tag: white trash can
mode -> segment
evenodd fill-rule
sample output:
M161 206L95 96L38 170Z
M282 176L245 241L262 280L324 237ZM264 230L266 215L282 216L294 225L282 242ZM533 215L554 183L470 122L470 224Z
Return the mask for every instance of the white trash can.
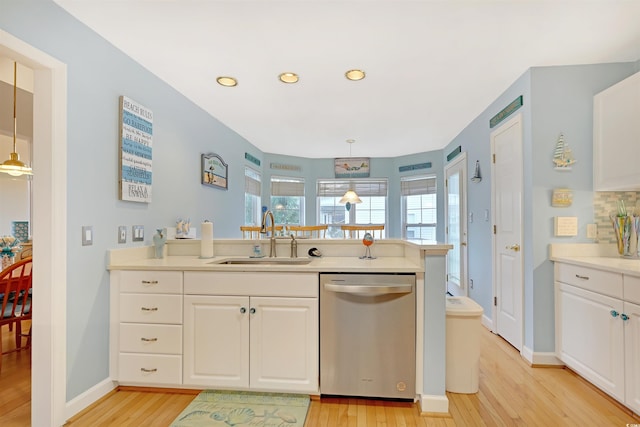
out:
M469 297L446 297L446 390L455 393L477 393L479 386L479 370L480 348L479 338L483 308Z

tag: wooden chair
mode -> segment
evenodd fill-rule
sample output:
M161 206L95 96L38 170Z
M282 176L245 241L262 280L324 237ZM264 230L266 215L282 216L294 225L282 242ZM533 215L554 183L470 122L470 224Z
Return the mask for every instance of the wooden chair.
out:
M371 224L367 225L342 225L341 228L343 232L343 238L363 238L366 233L370 232L375 239L379 239L383 238L384 224Z
M32 258L28 257L17 262L0 272L0 292L2 304L1 309L2 316L0 318L0 370L2 363L2 355L28 348L30 348L30 331L26 334L22 335L22 321L32 319ZM2 328L5 324L15 328L15 349L4 351L2 349ZM24 347L21 340L26 337L27 343Z
M254 239L252 240L263 238L260 232L261 226L240 226L240 230L242 234L242 239ZM275 225L276 234L281 233L283 229L283 225ZM268 231L270 231L270 227L268 227Z
M292 225L288 226L288 230L292 233L297 237L318 238L325 238L328 225L325 224L323 225L308 226Z

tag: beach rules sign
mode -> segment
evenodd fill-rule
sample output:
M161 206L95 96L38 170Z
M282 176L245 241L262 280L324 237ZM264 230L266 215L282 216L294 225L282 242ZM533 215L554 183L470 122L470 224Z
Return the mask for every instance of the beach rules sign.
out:
M153 125L153 115L152 111L127 97L120 96L120 129L119 196L120 200L137 202L150 203L152 195L152 147Z

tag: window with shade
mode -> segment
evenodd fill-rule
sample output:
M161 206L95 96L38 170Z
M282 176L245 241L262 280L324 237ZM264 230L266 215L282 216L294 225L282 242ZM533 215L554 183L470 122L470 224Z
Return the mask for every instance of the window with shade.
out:
M330 179L317 181L317 211L318 224L328 224L327 237L342 238L343 233L340 227L345 224L363 225L378 224L385 224L385 229L382 233L383 238L386 232L387 212L388 180L384 179L352 179L348 180ZM354 190L362 201L362 203L354 204L347 210L345 204L338 203L342 197L349 189Z
M245 214L244 225L261 225L261 177L260 173L249 167L245 167Z
M403 219L403 237L409 239L413 239L436 240L437 212L437 199L436 176L411 176L401 178L401 188Z
M271 209L276 224L287 224L304 225L304 185L305 183L303 178L271 176Z

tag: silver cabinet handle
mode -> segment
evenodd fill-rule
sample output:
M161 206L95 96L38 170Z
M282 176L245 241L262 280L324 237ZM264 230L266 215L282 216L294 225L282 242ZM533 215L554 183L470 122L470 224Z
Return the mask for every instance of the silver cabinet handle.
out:
M325 283L324 288L326 291L365 295L369 296L402 293L409 293L413 291L413 285L389 285L387 286L383 285L379 286L371 285L340 285Z
M156 307L141 307L141 310L144 311L149 311L153 312L158 311L158 308Z
M151 373L156 372L159 370L156 368L151 369L141 368L141 371L147 373Z
M589 280L589 277L588 276L584 276L577 274L574 276L579 279L588 280Z
M146 280L141 280L142 284L149 285L154 285L158 284L158 281L156 280L150 280L152 281Z
M149 338L141 337L141 341L146 342L157 342L158 340L158 338Z
M244 314L245 312L246 314L246 309L245 307L241 307L240 309L240 313Z
M250 314L254 314L256 313L256 309L252 307L250 310Z

